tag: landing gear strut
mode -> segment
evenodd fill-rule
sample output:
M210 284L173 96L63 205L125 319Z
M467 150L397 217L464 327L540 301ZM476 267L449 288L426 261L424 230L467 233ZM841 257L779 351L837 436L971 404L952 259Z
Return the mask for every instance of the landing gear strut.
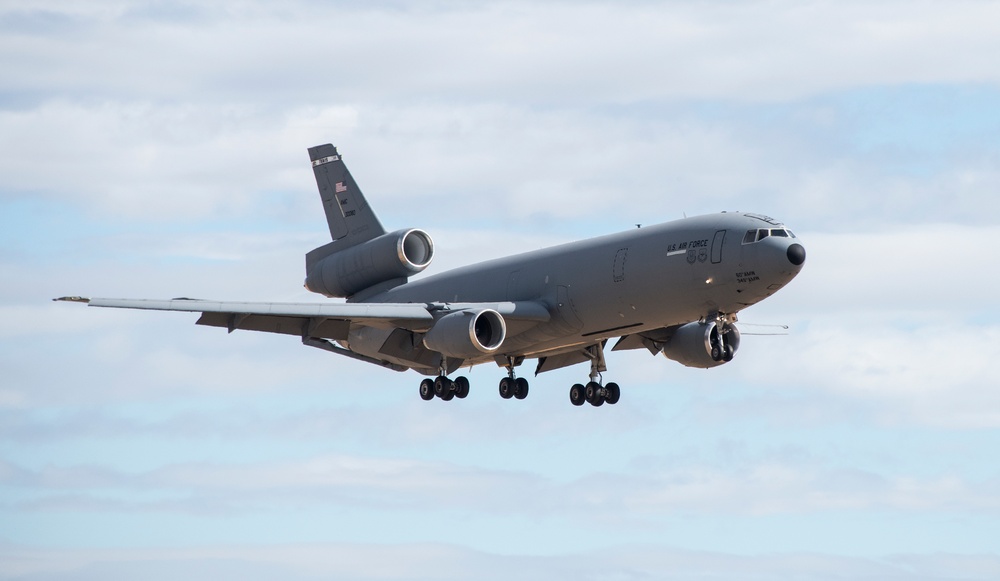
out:
M601 372L607 371L602 342L588 347L585 351L591 361L590 381L586 385L574 384L570 390L570 400L573 405L581 406L585 401L598 408L606 402L613 405L619 401L621 393L619 385L613 382L606 385L602 385L603 378Z

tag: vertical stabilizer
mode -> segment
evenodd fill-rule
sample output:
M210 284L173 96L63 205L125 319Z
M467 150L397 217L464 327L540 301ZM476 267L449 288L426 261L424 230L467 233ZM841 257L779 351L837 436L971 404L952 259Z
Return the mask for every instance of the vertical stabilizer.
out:
M370 207L334 146L329 143L307 149L309 154L333 242L321 248L326 250L325 254L332 254L383 235L385 231L374 212Z

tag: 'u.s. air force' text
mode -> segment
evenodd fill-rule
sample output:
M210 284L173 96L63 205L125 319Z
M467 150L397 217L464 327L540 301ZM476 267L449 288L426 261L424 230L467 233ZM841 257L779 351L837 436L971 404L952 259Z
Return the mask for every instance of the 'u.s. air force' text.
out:
M686 242L674 243L667 245L667 252L670 253L684 251L690 249L708 246L708 239L703 239L701 240L697 240Z

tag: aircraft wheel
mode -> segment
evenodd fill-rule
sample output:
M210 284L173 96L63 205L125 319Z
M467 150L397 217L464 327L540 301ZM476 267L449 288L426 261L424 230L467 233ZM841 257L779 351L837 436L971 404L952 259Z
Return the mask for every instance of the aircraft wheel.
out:
M428 378L426 378L421 381L419 389L420 397L425 401L429 401L435 397L435 388L434 381Z
M605 387L608 392L607 396L604 398L608 404L614 405L619 401L620 397L620 388L617 383L612 382L606 385Z
M581 406L586 400L585 393L585 389L583 385L579 384L574 384L570 390L570 397L571 403L575 406Z
M723 360L723 355L722 351L718 345L712 345L710 355L713 361L717 362Z
M505 377L500 380L499 387L499 392L502 398L506 399L510 399L514 395L515 389L514 381L509 378Z
M600 384L592 381L587 384L585 390L585 399L592 405L596 407L603 405L604 399L600 392L601 388Z
M731 345L725 345L722 356L723 361L729 362L733 359L734 353L733 349Z
M453 395L453 389L454 385L451 380L444 376L438 376L434 382L434 390L436 395L441 398L446 400L451 399L450 397L446 398L445 396L450 393Z
M529 391L529 384L527 380L523 378L517 378L514 382L514 397L520 400L526 399Z
M460 376L454 380L455 390L455 394L458 398L463 399L469 394L470 388L470 384L467 378L463 376Z

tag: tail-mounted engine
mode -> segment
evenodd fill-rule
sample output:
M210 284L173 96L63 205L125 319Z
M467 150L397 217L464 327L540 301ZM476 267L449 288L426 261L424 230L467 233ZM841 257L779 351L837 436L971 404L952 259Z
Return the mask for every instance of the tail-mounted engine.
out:
M503 342L506 332L506 326L503 318L498 312L491 309L485 309L478 311L457 311L441 317L425 335L423 340L425 347L449 357L463 359L467 359L496 351Z
M704 368L716 367L732 360L740 345L740 333L736 326L728 322L720 323L714 319L706 322L692 322L678 328L663 349L664 356L689 367Z
M432 238L425 232L418 229L408 229L385 234L361 244L336 252L335 243L317 249L307 257L307 275L305 285L308 290L331 297L349 297L361 291L386 282L404 283L408 277L424 270L431 262L434 252ZM313 255L324 251L330 253L322 258Z

